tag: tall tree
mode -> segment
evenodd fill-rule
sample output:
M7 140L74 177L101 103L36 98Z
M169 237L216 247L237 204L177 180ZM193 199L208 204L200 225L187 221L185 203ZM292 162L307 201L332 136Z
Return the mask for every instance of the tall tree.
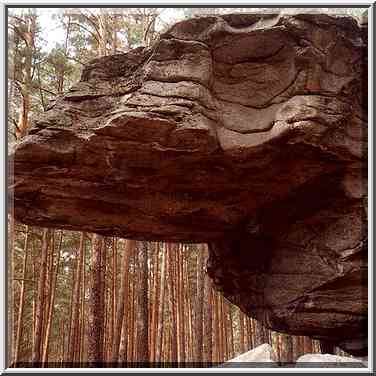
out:
M41 252L40 259L40 271L39 275L37 296L36 303L36 314L35 331L34 335L35 339L32 351L32 363L36 365L37 363L41 362L42 340L42 333L44 321L44 315L45 293L44 289L45 289L47 269L47 262L48 252L50 237L50 230L44 228L43 233Z
M27 261L28 257L29 239L29 226L26 226L25 233L24 250L23 263L21 279L21 288L19 302L18 315L17 320L16 339L14 355L14 363L17 363L19 360L20 344L22 336L23 318L24 311L25 291L25 285Z
M159 290L158 307L158 316L156 335L157 335L156 350L156 354L155 361L161 361L162 338L163 326L163 320L165 296L166 266L166 260L165 249L161 256L161 265L160 278L159 287L158 292ZM158 249L159 251L159 246Z
M240 352L242 353L246 351L245 340L245 333L244 320L244 316L243 312L239 310L238 312L238 316L240 332Z
M258 346L267 342L268 342L267 337L265 334L264 328L260 321L255 320L254 322L255 338L255 346Z
M93 233L92 242L92 249L90 270L89 287L88 308L89 312L88 319L88 339L87 343L88 347L88 361L91 366L102 366L103 356L103 339L104 315L102 269L103 265L102 258L102 253L104 246L104 237Z
M61 249L63 234L62 230L60 234L60 239L58 243L55 270L51 269L52 277L48 308L46 324L46 329L45 338L43 346L42 362L45 363L48 361L48 357L50 340L50 336L51 332L53 315L54 311L54 306L56 291L57 277L59 272L60 258ZM52 247L52 252L54 251L54 247ZM54 236L54 233L51 235ZM51 243L54 244L54 242Z
M313 346L312 339L308 337L304 336L306 337L303 337L304 347L303 353L312 353L313 351Z
M11 16L9 24L16 36L17 40L23 42L23 46L17 50L20 54L17 60L16 55L13 65L13 77L21 95L21 102L17 120L13 119L13 123L16 129L15 134L17 139L21 138L27 133L29 126L29 121L31 106L31 99L32 83L34 71L33 60L35 52L35 43L37 28L37 15L33 9L28 9L26 14L22 14L20 17L15 16Z
M212 326L212 288L210 278L206 275L204 280L205 282L204 288L205 304L205 314L204 337L204 341L205 361L212 362L212 348L213 350L212 341L212 337L213 333Z
M138 243L139 276L139 289L138 298L137 321L137 361L145 363L145 362L149 362L148 331L148 279L147 281L148 273L148 245L146 242Z
M179 355L180 343L178 338L179 330L178 324L177 295L177 277L176 262L177 254L176 249L173 248L171 242L166 244L168 259L169 273L168 277L169 281L168 288L169 286L169 297L171 317L171 342L172 340L171 349L171 362L179 362Z
M198 249L197 256L197 263L196 267L197 271L197 286L196 309L196 313L195 344L195 360L200 363L204 362L203 361L203 317L204 295L204 262L205 256L204 254L205 250L205 246L203 245Z
M129 264L130 257L135 247L135 240L127 240L123 254L122 267L121 274L122 278L121 285L118 302L119 302L117 309L114 335L113 339L112 356L112 361L117 362L119 358L120 341L121 337L122 330L126 331L129 328L123 327L124 319L126 313L125 309L128 302L128 286Z
M80 343L80 360L82 363L84 358L85 340L85 309L86 307L85 302L86 294L85 296L86 290L86 276L85 271L86 273L85 260L85 246L84 244L83 253L83 258L84 260L82 270L82 279L81 300L81 322Z
M77 360L77 351L78 353L77 341L79 334L79 317L80 297L81 285L82 271L84 259L84 245L85 233L82 232L80 237L79 246L77 252L75 274L75 280L73 293L72 306L72 322L70 332L70 341L68 353L68 361L72 363Z

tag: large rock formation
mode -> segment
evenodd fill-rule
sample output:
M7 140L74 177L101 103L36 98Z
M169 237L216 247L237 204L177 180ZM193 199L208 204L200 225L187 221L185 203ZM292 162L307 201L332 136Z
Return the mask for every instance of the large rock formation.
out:
M367 79L367 30L351 18L310 15L287 16L239 14L186 20L170 28L152 48L138 48L126 54L97 58L85 67L80 81L36 121L32 131L11 152L10 160L14 165L14 181L11 186L15 218L25 223L138 239L184 242L208 242L210 250L208 272L218 289L245 312L275 330L331 341L352 354L363 355L367 350Z

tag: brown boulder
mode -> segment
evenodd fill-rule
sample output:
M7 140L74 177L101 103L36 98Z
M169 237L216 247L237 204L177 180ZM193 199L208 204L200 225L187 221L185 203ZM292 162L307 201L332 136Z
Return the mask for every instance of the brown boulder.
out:
M168 30L153 47L135 49L126 54L97 58L85 67L80 81L37 120L29 135L17 144L9 157L14 166L14 177L10 189L16 218L25 223L144 240L160 240L182 242L208 242L210 251L208 271L218 289L245 312L263 322L267 327L292 334L301 334L333 342L352 354L363 355L367 350L367 71L365 31L352 18L317 15L247 15L240 14L184 20Z

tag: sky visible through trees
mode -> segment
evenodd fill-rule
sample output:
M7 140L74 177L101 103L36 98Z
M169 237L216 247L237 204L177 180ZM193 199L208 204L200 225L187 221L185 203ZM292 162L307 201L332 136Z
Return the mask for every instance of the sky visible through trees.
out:
M46 42L45 46L43 47L46 51L50 51L56 43L62 43L64 39L63 29L58 19L58 15L63 13L66 10L63 8L38 8L38 15L40 22L43 27L42 34L45 36ZM156 30L161 30L166 24L170 25L187 17L188 14L195 15L208 14L212 13L214 9L208 8L157 8L159 13L158 21L156 25ZM306 11L313 12L323 11L324 13L335 14L347 14L359 18L365 13L365 8L345 8L341 9L335 8L305 8ZM271 12L275 11L275 8L223 8L223 13L252 12ZM283 10L280 8L276 8L280 11L294 13L298 12L298 8L284 8ZM137 8L130 8L123 11L137 13ZM10 9L10 14L17 14L18 10ZM71 13L75 13L75 9L71 9ZM119 9L120 13L123 10Z

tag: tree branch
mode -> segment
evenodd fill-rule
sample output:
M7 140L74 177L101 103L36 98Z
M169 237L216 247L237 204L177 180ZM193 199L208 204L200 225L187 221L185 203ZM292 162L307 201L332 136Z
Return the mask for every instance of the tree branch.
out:
M13 18L25 24L26 24L26 20L23 19L19 17L11 15L8 16L11 18Z
M14 25L10 23L9 22L9 26L12 27L19 37L21 37L28 47L29 45L28 41L24 35L24 33L22 33L19 29L19 28Z
M143 39L146 44L147 41L147 37L150 31L151 26L155 21L157 16L158 15L154 14L151 16L151 20L149 22L145 31L144 37Z
M92 24L92 25L96 30L98 34L99 36L100 34L100 32L97 25L96 24L91 18L82 12L80 14ZM98 20L99 20L99 17L92 12L88 9L85 10L94 18Z
M77 23L71 22L71 25L74 25L79 27L83 29L89 33L94 37L98 44L100 44L100 42L98 38L95 34L94 32L82 25Z
M39 89L52 95L56 96L58 94L56 93L51 91L40 86L41 85L37 85L34 83L32 83L31 86L34 89ZM15 80L15 82L17 85L20 90L20 84L22 85L27 84L23 81L19 80ZM22 94L22 89L21 91L21 96Z
M43 91L41 85L40 70L38 65L37 68L37 72L39 87L39 92L42 106L44 111L46 110L45 99L44 101Z
M82 12L79 14L81 15L93 26L96 31L98 36L100 35L100 31L98 27L94 21L88 16ZM91 15L99 21L99 17L94 14L87 9L86 9Z
M42 90L43 91L52 95L56 96L58 94L54 92L53 92L38 85L33 85L33 88Z

